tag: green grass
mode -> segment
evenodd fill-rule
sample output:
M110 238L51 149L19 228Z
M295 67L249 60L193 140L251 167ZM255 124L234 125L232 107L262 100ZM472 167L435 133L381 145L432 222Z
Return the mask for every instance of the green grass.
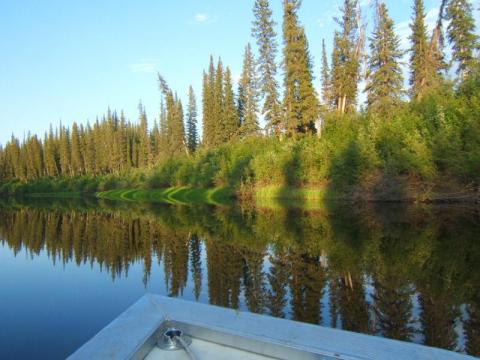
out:
M215 188L207 189L184 187L174 187L170 188L153 190L129 189L114 190L97 193L96 196L101 199L122 201L143 202L178 204L186 204L199 203L219 205L228 203L234 196L234 192L229 188Z

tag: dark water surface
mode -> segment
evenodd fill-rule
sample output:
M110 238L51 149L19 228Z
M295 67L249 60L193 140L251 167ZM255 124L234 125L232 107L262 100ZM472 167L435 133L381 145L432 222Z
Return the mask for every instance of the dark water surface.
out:
M236 205L223 207L138 205L88 201L39 201L30 203L10 203L0 205L0 359L60 359L70 354L144 294L150 292L332 327L408 341L480 355L480 214L478 208L460 207L409 207L398 205L379 205L366 207L326 206L320 210L301 210L297 208L277 206L258 208Z

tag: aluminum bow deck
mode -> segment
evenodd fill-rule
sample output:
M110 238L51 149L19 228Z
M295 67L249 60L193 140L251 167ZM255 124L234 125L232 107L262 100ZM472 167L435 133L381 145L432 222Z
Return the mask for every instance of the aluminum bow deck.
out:
M405 359L458 360L475 359L469 356L436 348L361 334L244 312L154 295L147 294L68 358L72 360L97 359L145 359L149 360L164 359L190 359L185 351L165 351L157 347L157 342L168 327L179 329L192 338L191 349L197 359L253 359L257 360L269 358L282 359L320 359L324 360L343 359L371 359L394 360Z

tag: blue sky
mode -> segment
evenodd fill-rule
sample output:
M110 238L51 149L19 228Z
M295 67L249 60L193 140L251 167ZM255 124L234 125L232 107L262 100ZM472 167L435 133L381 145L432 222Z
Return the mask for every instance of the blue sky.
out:
M137 1L119 0L90 0L80 1L42 0L0 1L0 143L4 144L13 132L18 138L29 132L43 134L51 124L94 121L96 116L102 114L109 106L113 109L123 109L130 120L137 120L137 106L140 98L145 105L151 122L158 117L160 97L156 80L156 71L160 72L184 100L188 87L192 83L199 99L201 88L202 70L207 67L210 54L221 56L224 63L231 67L234 77L239 77L244 46L250 39L253 0L226 1L222 0ZM319 68L322 38L326 39L329 52L335 27L333 19L342 0L304 0L299 16L306 29L315 66L316 86L319 87ZM413 0L387 0L386 3L395 22L403 44L407 47L409 31L408 26ZM434 24L440 0L425 0L428 23ZM280 41L281 0L271 0ZM367 15L372 13L371 0L361 0L365 20L373 24ZM474 12L478 23L479 13Z

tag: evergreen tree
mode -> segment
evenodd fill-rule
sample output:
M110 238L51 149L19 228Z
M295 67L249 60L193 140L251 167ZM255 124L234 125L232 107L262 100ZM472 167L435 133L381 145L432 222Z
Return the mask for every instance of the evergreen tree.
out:
M25 168L22 162L21 147L18 139L13 136L13 133L11 139L6 149L8 151L8 155L11 166L11 172L15 178L20 179L25 179Z
M413 20L411 26L412 33L410 38L412 45L410 52L410 74L411 96L414 98L419 98L423 96L425 92L438 85L439 80L439 76L440 58L437 47L431 47L428 41L427 29L425 23L425 13L423 0L415 0L413 9L414 11Z
M258 118L257 114L258 110L258 90L257 85L258 85L255 67L255 62L250 44L247 44L244 54L243 68L239 84L239 104L242 109L242 113L240 117L242 121L240 131L241 135L245 136L258 133L259 129Z
M478 36L475 32L475 21L472 14L472 6L469 0L450 0L447 7L447 19L450 21L447 29L449 42L453 45L452 60L457 63L457 73L462 81L474 67L478 60L475 57L475 51L479 49Z
M175 116L173 117L173 121L169 126L171 130L171 138L170 142L171 146L172 154L177 155L182 154L186 154L187 150L185 139L184 115L182 103L176 94L175 97L175 105L176 103L175 112Z
M284 0L284 18L283 27L284 49L284 85L285 89L284 100L284 105L286 112L286 123L285 128L288 135L292 136L299 132L304 133L313 132L314 128L314 123L318 117L319 104L313 86L312 66L308 48L308 44L303 27L299 25L297 12L301 2L298 0Z
M365 89L368 97L367 102L370 110L377 111L383 116L387 116L392 106L399 103L401 99L403 80L402 71L399 62L403 54L400 50L400 42L395 33L393 20L389 17L387 8L384 3L378 2L376 6L376 15L375 28L370 39L370 55L368 61L368 67L367 84Z
M213 60L213 56L210 56L210 61L208 73L204 72L203 85L203 89L202 93L203 97L203 140L202 144L208 148L214 146L215 144L214 134L215 130L214 116L215 86L215 68Z
M253 35L256 39L259 50L259 57L258 62L260 78L260 84L264 102L262 111L267 124L268 129L279 135L281 130L282 117L278 91L278 84L276 78L277 70L276 59L277 49L276 34L274 30L275 23L272 17L272 12L268 0L256 0L254 6L253 10L255 18L252 30Z
M71 139L71 159L72 171L74 175L81 175L84 173L83 168L83 163L81 151L80 146L80 141L78 125L75 121L72 126Z
M123 111L121 111L115 141L116 142L119 154L117 156L118 161L117 162L117 169L120 170L128 169L129 165L127 159L128 155L127 150L128 145L127 126L127 122ZM151 151L151 156L153 155L153 151Z
M327 55L325 43L325 39L322 39L322 67L321 72L322 92L322 96L323 104L327 109L331 107L330 106L332 101L331 86L331 75Z
M436 25L434 29L430 40L429 53L429 60L431 64L432 70L432 75L435 75L436 71L436 79L433 76L433 80L437 80L439 84L442 79L443 81L443 74L448 67L446 63L445 64L444 46L443 21L445 16L445 9L447 4L447 0L442 0L440 5L438 17ZM435 82L433 85L437 85Z
M85 138L85 161L86 165L85 167L85 171L87 175L92 175L97 173L96 168L96 155L95 140L95 136L91 127L90 124L87 124Z
M71 147L70 140L69 131L62 126L60 126L59 150L60 156L60 164L61 174L65 176L71 176Z
M165 105L163 98L162 97L160 108L159 134L159 138L157 159L164 159L168 151L168 140L167 127L168 129L167 120L167 113Z
M204 146L208 146L210 141L211 136L210 117L209 108L210 110L210 99L209 95L210 91L209 88L208 75L204 70L203 74L202 89L202 121L203 135L202 143Z
M57 154L55 140L52 125L50 125L50 129L48 133L45 137L44 144L44 157L46 172L46 176L54 177L58 175Z
M149 134L148 123L147 115L144 107L140 101L138 106L139 114L139 144L138 167L144 167L150 165L149 161L151 152L151 147Z
M183 154L187 151L185 136L184 117L182 104L178 97L170 88L167 83L159 73L158 77L160 89L165 97L166 99L166 135L168 155L173 156Z
M31 136L29 135L24 147L26 154L25 158L26 162L26 177L29 179L38 179L42 177L44 173L43 152L41 143L36 135Z
M357 101L358 87L358 83L360 75L360 58L363 47L363 38L364 30L360 29L359 21L360 15L358 0L344 0L344 4L341 9L342 15L340 19L336 19L342 31L336 31L334 35L334 50L332 56L332 94L336 108L342 113L349 111L354 109Z
M158 160L158 156L160 151L161 137L159 125L156 119L154 119L153 127L150 135L152 147L152 154L154 158L154 159Z
M190 153L194 153L196 150L198 142L197 121L197 113L196 100L194 92L192 86L190 86L188 95L189 103L188 101L187 122L187 147Z
M239 119L237 109L235 105L235 101L232 82L231 73L230 69L227 67L225 72L224 93L224 107L222 116L223 122L223 136L222 141L226 142L233 138L238 130L239 126Z
M220 58L218 61L215 75L213 101L213 112L212 121L213 119L212 128L213 134L212 139L213 145L216 146L222 143L222 139L224 131L223 116L224 99L223 74L223 64Z

